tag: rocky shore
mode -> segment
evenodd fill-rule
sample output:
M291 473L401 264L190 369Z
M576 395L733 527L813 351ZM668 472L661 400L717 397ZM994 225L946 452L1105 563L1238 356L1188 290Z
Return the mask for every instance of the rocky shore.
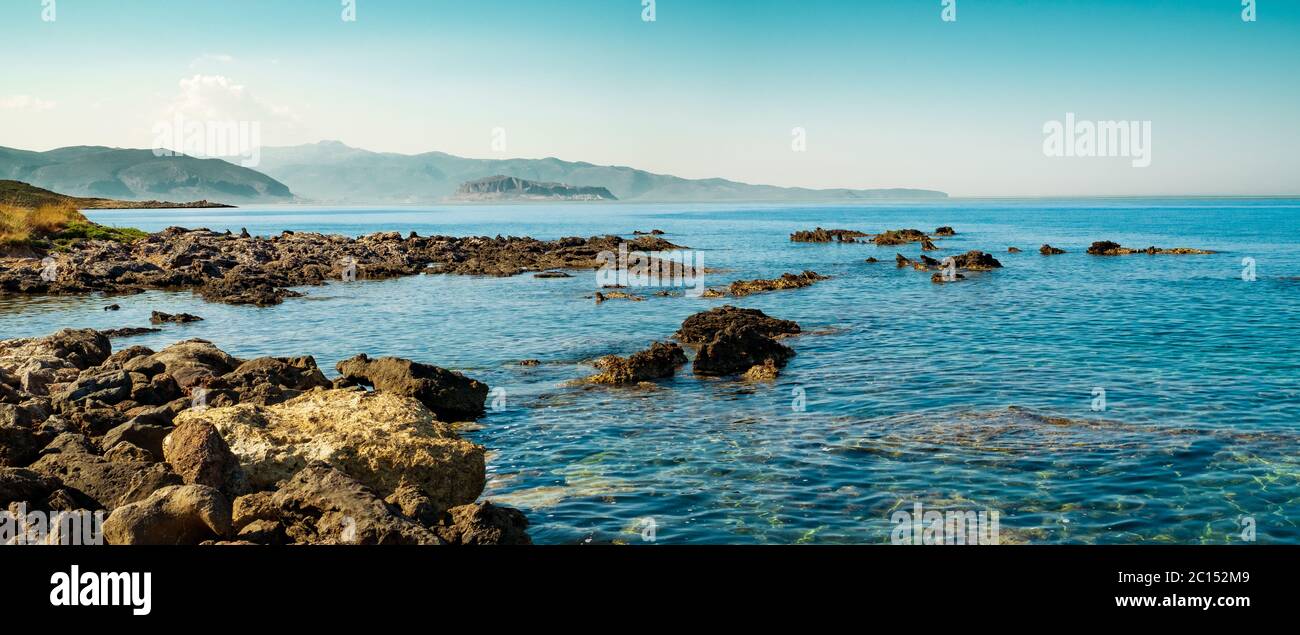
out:
M518 511L478 500L485 483L485 448L459 438L453 423L482 416L488 386L453 371L398 358L372 359L362 354L338 364L339 378L329 381L310 356L236 359L205 340L185 340L158 351L138 346L113 351L108 338L98 331L65 329L47 337L0 341L0 509L54 512L104 512L103 535L109 544L528 544L527 519Z
M622 244L629 250L652 252L683 248L657 236L641 236L628 240L612 235L544 241L526 237L466 237L402 235L396 232L378 233L358 238L288 231L269 237L173 227L133 242L91 240L45 256L52 261L35 258L0 258L0 293L55 294L99 292L130 293L153 289L177 290L190 289L209 301L233 304L273 305L300 294L289 287L319 285L329 280L374 279L425 273L503 276L560 269L594 269L601 265L600 252L617 252Z

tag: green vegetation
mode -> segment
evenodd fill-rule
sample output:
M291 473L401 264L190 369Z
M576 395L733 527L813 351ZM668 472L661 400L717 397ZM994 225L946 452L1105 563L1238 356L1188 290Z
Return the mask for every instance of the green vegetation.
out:
M29 247L39 249L65 250L76 244L86 240L105 240L121 242L132 242L148 235L139 229L108 227L91 222L67 201L60 201L31 207L10 203L0 203L0 247Z

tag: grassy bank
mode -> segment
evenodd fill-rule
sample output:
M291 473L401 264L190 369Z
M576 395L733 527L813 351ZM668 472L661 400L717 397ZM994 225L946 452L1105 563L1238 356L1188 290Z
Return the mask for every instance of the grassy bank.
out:
M109 240L123 242L131 242L148 235L138 229L105 227L91 222L73 206L65 203L50 203L31 208L26 208L8 204L0 204L0 246L62 250L83 240Z

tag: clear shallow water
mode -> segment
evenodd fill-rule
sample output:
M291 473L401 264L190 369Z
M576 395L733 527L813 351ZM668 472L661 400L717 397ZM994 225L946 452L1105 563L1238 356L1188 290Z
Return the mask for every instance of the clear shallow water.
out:
M114 343L158 346L200 336L239 356L313 354L329 375L335 362L354 354L397 355L454 368L506 391L505 404L465 434L490 449L488 498L524 509L536 542L639 541L644 518L653 518L659 543L888 542L891 511L919 501L933 508L999 510L1003 542L1238 542L1242 516L1254 517L1259 542L1300 542L1300 341L1291 335L1300 313L1300 201L1168 200L1157 201L976 201L843 207L602 205L455 207L385 210L277 207L222 210L90 212L95 221L154 230L173 225L272 234L286 229L355 235L377 231L554 237L663 229L671 241L704 251L704 264L728 270L708 277L709 284L811 269L834 277L809 288L729 300L664 297L593 304L594 274L557 279L430 276L305 288L306 296L269 309L208 304L188 293L154 293L112 298L123 310L104 313L105 298L0 298L0 338L46 334L63 327L147 326L149 310L194 312L208 320ZM695 379L687 370L653 390L568 387L567 382L593 373L582 361L608 353L628 354L671 335L687 315L728 302L799 322L810 334L788 341L798 354L773 384ZM915 258L919 247L790 244L788 233L817 226L872 230L955 227L934 257L980 248L997 256L1006 267L954 285L933 285L926 274L893 267L896 251ZM1082 253L1090 242L1104 238L1129 246L1197 247L1218 250L1216 255L1097 258ZM1256 259L1258 281L1241 281L1242 258ZM1035 250L1046 241L1071 253L1045 259ZM1092 411L1094 387L1106 389L1107 410ZM1072 418L1071 425L1047 422L1033 413ZM544 360L537 368L516 365L527 357ZM803 393L805 410L791 407Z

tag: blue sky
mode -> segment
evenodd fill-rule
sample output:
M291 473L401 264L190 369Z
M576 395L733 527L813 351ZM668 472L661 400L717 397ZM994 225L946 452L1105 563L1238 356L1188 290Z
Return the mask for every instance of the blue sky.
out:
M33 149L85 144L150 148L153 125L179 111L187 116L260 121L268 146L336 139L367 149L411 153L434 150L475 157L558 157L676 174L812 187L930 187L962 196L1300 193L1300 1L1258 0L1256 22L1241 20L1241 0L957 0L957 21L941 20L942 0L657 0L654 23L642 21L642 0L356 0L357 22L343 22L341 0L56 0L56 21L42 22L42 0L0 2L0 36L12 57L0 72L0 145ZM1043 124L1069 112L1081 119L1151 121L1152 166L1139 169L1118 157L1056 158L1043 156ZM793 129L806 130L806 152L792 151ZM491 146L496 128L505 130L506 149Z

